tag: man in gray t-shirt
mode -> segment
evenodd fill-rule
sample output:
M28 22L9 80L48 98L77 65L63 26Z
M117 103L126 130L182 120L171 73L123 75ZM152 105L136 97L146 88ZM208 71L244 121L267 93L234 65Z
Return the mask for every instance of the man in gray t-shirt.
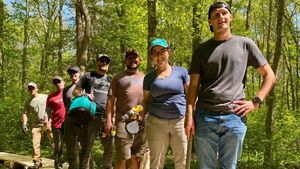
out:
M24 111L22 115L22 128L24 133L28 132L27 124L28 122L28 115L31 114L32 116L32 131L31 129L32 137L32 155L34 166L35 169L39 168L42 166L41 155L41 149L40 151L41 143L41 139L44 133L46 133L52 145L53 143L53 136L51 130L51 125L48 119L48 117L46 111L46 105L47 97L49 97L45 94L40 94L38 91L38 87L36 83L32 82L30 82L27 87L29 93L31 97L27 100L26 101L24 105Z
M208 12L208 19L211 30L214 34L213 38L202 44L194 51L189 71L191 80L187 96L187 107L185 123L185 128L188 139L190 135L196 133L195 140L197 157L200 161L199 169L210 168L216 168L218 159L221 168L235 168L241 154L242 146L247 127L244 120L248 113L258 108L271 89L275 81L275 77L273 72L269 65L262 55L260 51L253 41L245 37L235 36L231 34L230 24L232 20L231 10L228 4L223 1L219 1L211 5ZM263 81L259 90L252 100L245 100L245 88L247 66L253 66L262 77ZM192 114L194 108L196 108L194 117L195 123ZM195 105L197 99L197 104Z

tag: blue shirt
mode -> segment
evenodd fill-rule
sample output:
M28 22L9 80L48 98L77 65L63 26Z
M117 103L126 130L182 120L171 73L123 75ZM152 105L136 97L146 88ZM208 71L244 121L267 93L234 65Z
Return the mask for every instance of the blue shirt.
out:
M181 67L172 67L172 73L168 77L164 78L158 78L156 72L152 71L147 74L144 79L143 86L144 90L150 91L150 97L151 97L148 109L149 114L159 118L166 119L174 119L183 117L185 115L186 107L186 100L185 96L184 85L190 81L190 78L186 69Z

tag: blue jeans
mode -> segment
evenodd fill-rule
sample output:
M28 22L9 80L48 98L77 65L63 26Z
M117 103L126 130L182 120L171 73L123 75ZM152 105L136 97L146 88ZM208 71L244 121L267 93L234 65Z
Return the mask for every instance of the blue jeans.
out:
M243 141L246 133L247 127L242 118L235 114L231 114L219 112L213 112L197 109L195 113L195 128L196 126L195 141L196 153L197 157L200 162L199 169L214 169L218 166L222 169L235 169L238 161L241 155ZM219 165L218 165L217 161L219 161Z

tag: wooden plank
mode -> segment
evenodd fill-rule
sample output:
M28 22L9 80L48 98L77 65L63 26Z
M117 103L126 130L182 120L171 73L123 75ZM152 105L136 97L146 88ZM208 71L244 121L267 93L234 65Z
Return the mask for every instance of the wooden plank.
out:
M0 152L0 161L2 161L6 164L9 164L9 167L12 168L14 168L11 166L18 166L20 165L24 167L24 169L31 168L33 167L32 157L28 156L21 155L9 153L4 152ZM50 168L48 169L52 168L53 169L54 167L54 160L46 158L42 158L43 169Z

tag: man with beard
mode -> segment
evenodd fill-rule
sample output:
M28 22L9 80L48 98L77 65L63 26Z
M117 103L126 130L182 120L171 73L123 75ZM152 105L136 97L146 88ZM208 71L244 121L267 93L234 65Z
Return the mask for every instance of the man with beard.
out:
M122 122L123 115L130 111L134 106L141 104L143 97L143 82L144 74L138 70L141 60L139 55L135 49L130 49L125 53L125 58L123 62L126 66L126 69L113 77L109 91L108 96L106 111L106 125L105 132L109 133L112 127L114 114L115 114L116 136L115 140L116 152L116 160L115 169L126 169L126 161L130 159L130 164L129 168L134 169L138 169L141 161L141 159L146 151L147 146L146 141L145 134L143 129L136 134L132 134L128 133L125 129L125 122Z
M90 166L91 153L96 134L100 132L102 126L101 124L103 116L105 112L106 103L108 90L110 84L111 78L107 76L108 67L111 60L109 56L104 54L101 54L96 57L96 71L87 72L83 75L81 77L77 84L73 92L75 97L84 94L88 96L92 100L96 103L96 111L95 115L93 119L83 124L73 125L65 125L65 131L73 130L76 133L70 134L65 132L66 139L66 143L69 165L69 169L78 169L76 168L84 169L88 169L92 166ZM79 159L79 168L76 162L76 153L77 139L81 146L81 151ZM72 118L72 114L69 111L68 117L65 123L76 124L76 119Z

